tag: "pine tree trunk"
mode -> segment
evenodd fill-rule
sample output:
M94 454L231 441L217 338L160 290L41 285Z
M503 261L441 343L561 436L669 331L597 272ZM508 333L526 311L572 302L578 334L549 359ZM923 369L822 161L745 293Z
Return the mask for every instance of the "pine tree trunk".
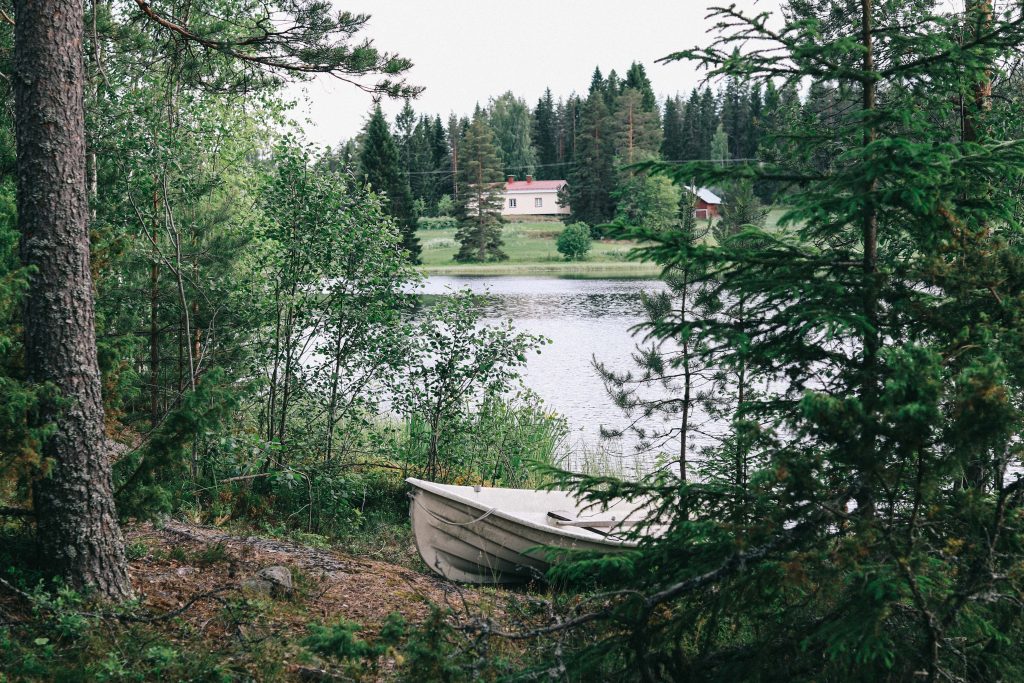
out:
M991 109L992 86L991 71L986 71L981 79L973 85L974 107L967 110L964 116L963 127L964 127L963 140L971 142L977 142L981 139L982 115ZM966 10L966 14L973 28L970 38L976 40L991 28L993 16L993 8L991 0L968 0Z
M860 398L864 413L868 416L861 441L859 490L855 497L858 504L858 513L865 517L873 517L875 502L869 483L875 455L876 429L873 420L877 402L878 356L880 345L878 334L877 236L878 224L877 209L871 204L877 189L877 182L873 178L864 187L865 202L862 229L864 292L863 297L863 313L868 326L863 336L863 356ZM873 12L873 0L862 0L862 44L864 48L863 69L863 110L868 116L872 116L876 107L877 86L874 75ZM876 140L876 131L872 121L864 133L863 145L866 149Z
M64 405L50 408L56 431L43 446L44 455L53 461L50 474L37 482L33 492L39 543L49 571L62 576L75 588L93 587L103 598L118 600L131 596L122 539L115 515L110 466L103 430L103 408L95 337L92 281L90 269L84 109L83 5L67 0L16 0L15 75L14 81L18 170L18 207L23 261L35 269L26 304L25 325L25 351L28 374L33 382L52 382L61 392Z

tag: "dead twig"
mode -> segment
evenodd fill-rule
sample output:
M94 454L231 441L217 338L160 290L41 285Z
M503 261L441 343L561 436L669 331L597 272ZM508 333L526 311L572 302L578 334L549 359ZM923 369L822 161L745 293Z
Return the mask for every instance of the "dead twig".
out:
M185 612L198 602L208 599L214 599L223 604L223 600L219 598L220 594L233 590L233 586L221 586L205 592L195 595L180 607L169 612L143 617L139 617L131 615L112 615L120 620L135 623L154 623L175 618Z

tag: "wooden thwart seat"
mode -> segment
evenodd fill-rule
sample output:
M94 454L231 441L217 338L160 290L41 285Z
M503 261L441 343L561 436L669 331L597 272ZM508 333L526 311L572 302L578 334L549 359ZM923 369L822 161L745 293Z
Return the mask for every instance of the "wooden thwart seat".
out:
M604 514L593 516L579 516L574 510L557 510L547 512L547 522L553 526L566 526L597 529L604 529L630 527L642 523L644 519L618 519L613 515Z

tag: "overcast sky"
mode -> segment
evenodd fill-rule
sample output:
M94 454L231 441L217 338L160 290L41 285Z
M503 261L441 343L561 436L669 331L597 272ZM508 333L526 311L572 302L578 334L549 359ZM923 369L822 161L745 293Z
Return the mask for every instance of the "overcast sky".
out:
M556 98L586 91L595 65L606 75L613 67L622 76L633 60L643 62L659 96L689 91L701 78L689 63L655 64L655 60L677 50L708 42L709 23L705 19L708 0L553 0L542 2L529 0L344 0L344 9L373 15L364 34L373 39L379 49L397 52L415 62L408 80L427 89L413 105L417 112L432 114L471 113L474 106L511 89L533 106L548 86ZM323 75L315 81L290 89L293 96L301 100L295 114L304 123L310 139L328 146L357 134L372 103L369 95ZM768 10L778 6L778 0L726 0L720 4L736 3L740 7ZM401 104L393 103L385 105L391 120Z

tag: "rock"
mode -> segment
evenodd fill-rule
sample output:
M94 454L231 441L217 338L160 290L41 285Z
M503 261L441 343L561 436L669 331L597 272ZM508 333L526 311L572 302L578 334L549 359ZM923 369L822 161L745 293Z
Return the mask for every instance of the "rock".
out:
M182 577L186 577L196 573L197 570L193 567L187 566L176 568L175 572L177 576Z
M242 582L242 588L247 591L257 593L268 595L268 596L272 594L274 586L271 582L261 579L253 577Z
M253 577L243 582L243 587L249 590L273 596L286 596L291 594L293 590L292 576L290 570L283 566L270 566L262 569Z
M258 576L286 589L290 592L293 588L292 577L290 570L284 566L271 566L263 569L259 572Z

